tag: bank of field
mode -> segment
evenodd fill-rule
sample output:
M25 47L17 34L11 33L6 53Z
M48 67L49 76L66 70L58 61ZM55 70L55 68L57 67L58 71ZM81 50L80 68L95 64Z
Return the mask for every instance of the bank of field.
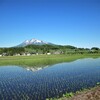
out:
M59 98L55 98L45 99L48 100L100 100L100 85L94 87L93 88L87 89L85 89L81 91L78 91L75 93L70 92L72 93L66 93L63 97Z
M76 60L82 58L95 58L100 57L100 54L91 54L85 55L79 54L75 55L76 54L72 55L41 55L27 56L8 56L0 57L0 63L1 67L3 65L15 65L33 67L42 67L48 65L59 63L64 62L68 62Z

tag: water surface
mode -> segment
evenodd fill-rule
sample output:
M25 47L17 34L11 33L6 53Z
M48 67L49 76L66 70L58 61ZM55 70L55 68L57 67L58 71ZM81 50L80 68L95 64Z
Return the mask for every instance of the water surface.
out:
M16 66L1 66L0 69L0 100L45 100L46 98L53 97L62 96L63 93L68 92L74 92L83 88L87 88L95 86L97 82L100 82L100 58L96 59L88 58L90 59L83 59L77 60L73 62L68 63L64 63L56 64L35 72L29 71L22 67Z

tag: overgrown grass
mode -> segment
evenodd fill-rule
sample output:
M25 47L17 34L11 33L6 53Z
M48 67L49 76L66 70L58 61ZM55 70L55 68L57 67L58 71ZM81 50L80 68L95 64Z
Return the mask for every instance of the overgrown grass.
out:
M68 93L67 92L65 94L64 93L62 97L57 97L57 98L47 98L46 100L74 100L74 99L71 98L76 96L76 95L80 95L80 94L86 95L86 93L89 93L90 91L93 92L95 90L96 91L98 90L98 88L100 88L100 82L97 82L97 84L93 87L92 88L86 88L81 90L82 90L76 91L76 93L73 93L73 92ZM100 100L95 98L90 100ZM75 99L75 100L78 100L78 99L81 100L81 99L77 98L77 99ZM91 96L93 96L91 95ZM93 94L93 93L92 93ZM82 99L83 100L83 99ZM84 100L85 100L85 99Z
M88 55L84 54L83 55L81 54L75 54L71 55L41 55L27 56L10 56L0 57L0 65L16 65L25 66L36 67L40 67L53 64L64 62L68 62L83 58L93 58L100 57L100 54L86 54Z

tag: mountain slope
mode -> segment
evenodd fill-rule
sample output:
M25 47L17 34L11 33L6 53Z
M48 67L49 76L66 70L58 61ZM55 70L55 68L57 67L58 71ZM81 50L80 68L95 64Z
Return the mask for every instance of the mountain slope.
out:
M17 46L18 47L23 47L29 45L46 45L44 44L55 45L53 43L47 42L33 38L34 39L28 40L27 40Z

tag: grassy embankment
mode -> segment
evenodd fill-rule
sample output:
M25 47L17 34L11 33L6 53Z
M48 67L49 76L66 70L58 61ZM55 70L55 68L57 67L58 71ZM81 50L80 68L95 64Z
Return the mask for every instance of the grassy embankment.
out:
M84 55L80 54L75 54L71 55L41 55L27 56L10 56L0 57L0 63L1 67L3 65L17 65L24 66L28 67L26 66L30 67L28 66L33 67L37 67L35 66L39 67L53 64L64 62L68 62L83 58L95 58L100 57L100 54L82 54Z
M100 100L100 82L98 82L96 86L92 88L86 89L80 90L82 91L77 91L76 93L72 93L71 91L71 93L67 93L62 96L64 97L58 98L50 98L45 100Z

